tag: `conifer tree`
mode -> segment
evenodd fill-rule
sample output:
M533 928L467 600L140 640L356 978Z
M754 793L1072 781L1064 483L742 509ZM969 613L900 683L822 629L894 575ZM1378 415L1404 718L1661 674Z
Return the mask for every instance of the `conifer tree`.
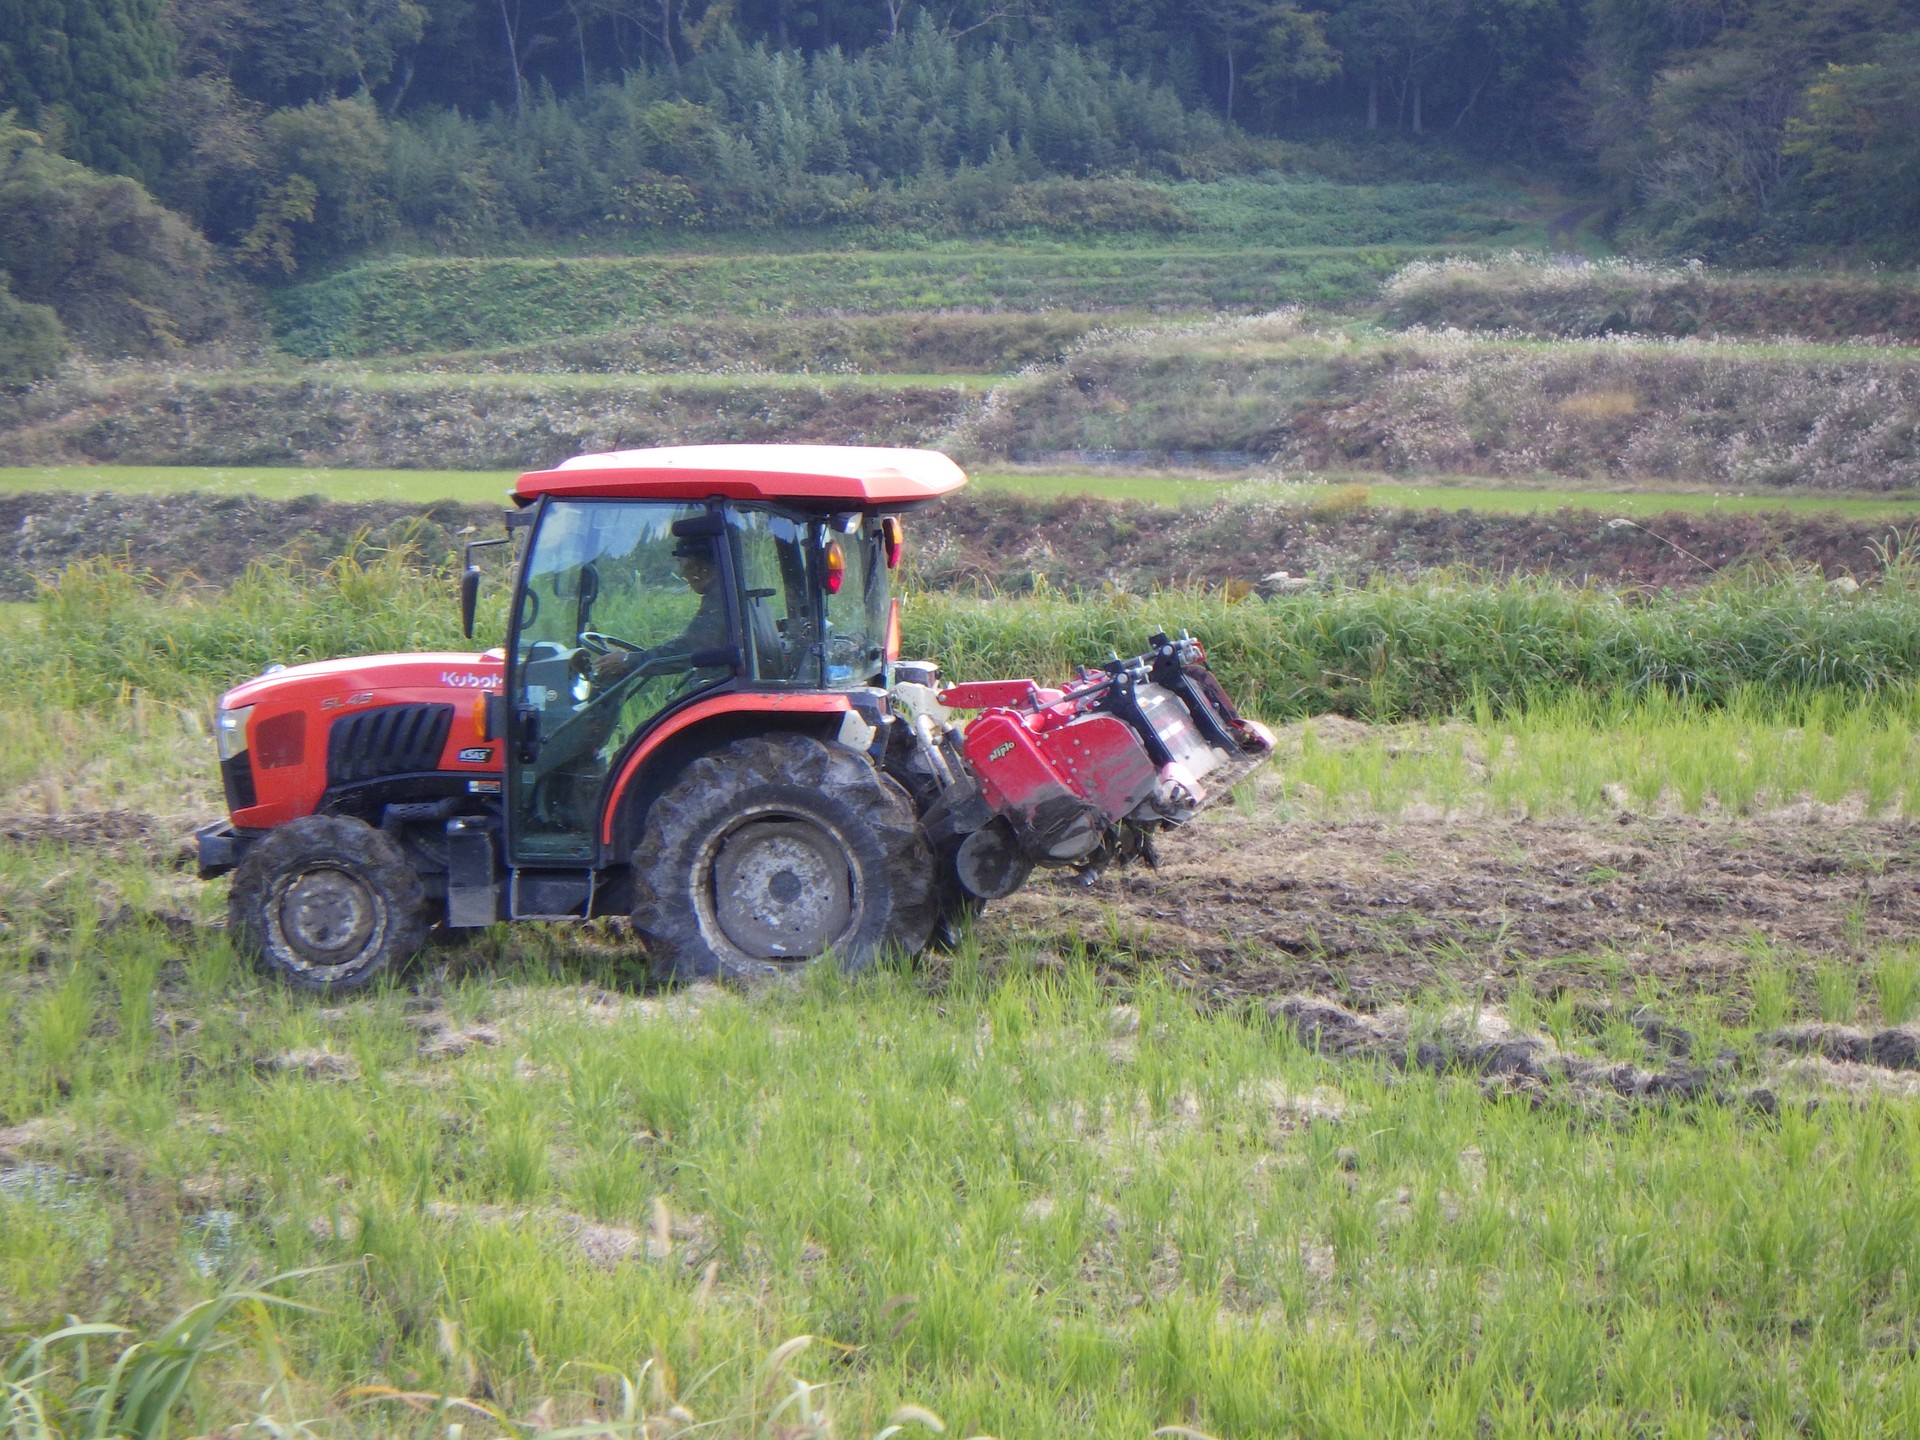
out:
M140 176L153 175L159 158L154 111L174 71L173 36L162 19L162 0L7 0L0 8L0 109L14 108L25 122L47 135L65 154L95 169Z

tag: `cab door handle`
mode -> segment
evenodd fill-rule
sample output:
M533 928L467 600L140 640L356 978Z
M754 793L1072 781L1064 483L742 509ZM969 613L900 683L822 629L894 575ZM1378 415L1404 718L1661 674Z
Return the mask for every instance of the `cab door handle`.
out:
M529 706L520 706L515 709L515 753L520 763L531 764L537 759L541 746L541 711Z

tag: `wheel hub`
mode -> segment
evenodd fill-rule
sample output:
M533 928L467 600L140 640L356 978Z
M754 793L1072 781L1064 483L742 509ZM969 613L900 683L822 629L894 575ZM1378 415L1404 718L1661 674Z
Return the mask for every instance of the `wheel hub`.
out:
M714 915L729 941L748 956L765 959L812 957L842 938L852 914L852 880L843 846L818 826L799 819L774 819L744 824L725 838L714 861Z
M279 927L289 946L309 965L332 966L350 962L363 951L379 924L379 904L367 884L348 872L330 866L311 869L294 876L281 892L278 908Z

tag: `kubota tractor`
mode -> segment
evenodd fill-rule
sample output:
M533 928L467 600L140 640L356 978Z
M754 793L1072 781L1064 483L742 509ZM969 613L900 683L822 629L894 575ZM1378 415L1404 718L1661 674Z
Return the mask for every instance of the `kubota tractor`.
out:
M483 652L383 655L274 668L221 698L216 737L230 818L198 832L201 875L231 873L230 934L270 972L309 990L351 989L407 959L435 929L625 914L658 973L675 979L766 977L827 953L857 969L889 945L911 954L980 901L1011 895L1037 865L1093 871L1151 853L1154 833L1182 821L1271 749L1271 737L1227 702L1196 640L1155 635L1145 653L1085 670L1063 689L1018 679L939 686L935 664L899 660L899 614L888 583L903 551L903 514L965 484L962 471L940 453L901 449L740 445L641 450L582 456L518 480L506 539L470 545L460 591L466 634L473 634L480 545L514 543L518 554L506 647Z

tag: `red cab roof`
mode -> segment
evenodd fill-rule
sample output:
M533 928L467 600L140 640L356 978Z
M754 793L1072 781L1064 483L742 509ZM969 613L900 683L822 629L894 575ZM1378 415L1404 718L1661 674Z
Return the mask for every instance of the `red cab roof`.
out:
M737 444L638 449L576 456L553 469L522 474L513 494L525 503L542 496L699 500L715 496L806 504L900 507L928 501L963 487L966 474L944 453L918 449L817 445Z

